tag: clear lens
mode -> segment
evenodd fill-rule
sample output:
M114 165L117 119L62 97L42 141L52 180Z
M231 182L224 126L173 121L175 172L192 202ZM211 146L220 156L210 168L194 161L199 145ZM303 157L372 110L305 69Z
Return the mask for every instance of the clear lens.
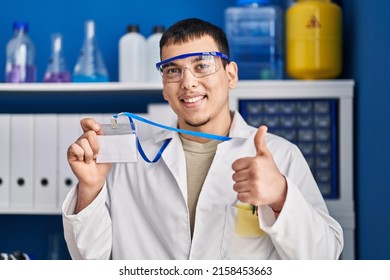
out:
M218 71L221 66L221 62L217 61L220 58L208 54L204 55L194 56L190 57L181 59L173 60L161 65L159 69L164 81L169 82L180 82L182 78L184 72L186 67L191 73L194 77L199 78L207 76L212 74Z

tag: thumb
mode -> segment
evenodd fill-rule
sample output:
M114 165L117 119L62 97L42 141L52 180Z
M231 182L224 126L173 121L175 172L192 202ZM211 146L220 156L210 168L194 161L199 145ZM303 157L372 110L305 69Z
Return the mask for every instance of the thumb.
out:
M96 120L92 118L85 118L81 120L80 123L84 133L91 130L95 131L98 135L102 134L102 130L100 125L96 122Z
M258 155L268 155L269 153L269 151L265 141L265 136L269 127L263 125L259 127L257 132L254 138L254 142L256 149L257 156Z

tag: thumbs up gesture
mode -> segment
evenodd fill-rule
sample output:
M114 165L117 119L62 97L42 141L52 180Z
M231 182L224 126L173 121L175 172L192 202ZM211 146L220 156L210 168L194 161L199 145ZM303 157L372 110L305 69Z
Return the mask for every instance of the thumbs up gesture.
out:
M233 177L234 183L233 188L237 193L237 199L243 202L257 206L269 205L276 213L280 212L283 206L287 192L287 183L285 177L280 173L266 144L265 138L268 128L265 126L260 126L254 138L254 143L256 150L256 155L252 157L241 158L237 160L231 165L234 172Z

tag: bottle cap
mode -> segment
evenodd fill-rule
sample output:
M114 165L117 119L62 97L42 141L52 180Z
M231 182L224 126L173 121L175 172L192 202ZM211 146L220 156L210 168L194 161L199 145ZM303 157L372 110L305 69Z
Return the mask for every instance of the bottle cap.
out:
M29 26L27 22L19 21L15 21L13 24L13 30L23 30L27 32L29 27Z
M238 5L236 6L240 6L252 4L269 4L270 2L270 0L237 0L236 4Z
M157 33L163 33L165 30L165 26L163 25L156 25L152 27L152 34Z
M134 32L135 32L139 33L140 31L139 25L135 24L131 24L127 26L127 33Z

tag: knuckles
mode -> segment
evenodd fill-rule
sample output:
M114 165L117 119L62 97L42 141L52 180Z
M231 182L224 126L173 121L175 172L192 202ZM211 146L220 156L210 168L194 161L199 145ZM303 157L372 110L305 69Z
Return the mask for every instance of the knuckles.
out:
M77 145L78 144L83 147L90 144L89 143L89 142L87 138L81 137L83 138L81 138L77 141Z
M72 154L76 154L79 146L77 145L79 144L73 143L69 146L67 153L68 151L68 155Z
M91 130L90 130L86 132L85 131L84 136L87 138L96 137L97 135L95 131Z

